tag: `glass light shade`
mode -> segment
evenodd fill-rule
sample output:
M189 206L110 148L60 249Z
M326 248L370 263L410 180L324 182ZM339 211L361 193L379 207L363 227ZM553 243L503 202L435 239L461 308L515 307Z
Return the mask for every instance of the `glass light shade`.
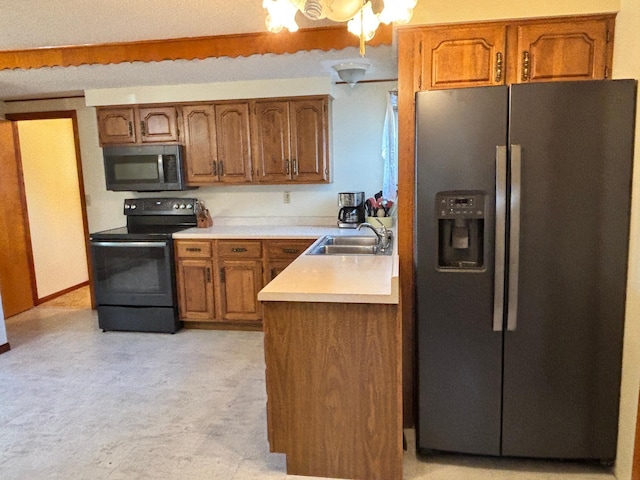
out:
M376 29L378 28L380 22L377 15L373 13L371 2L367 2L358 15L357 15L351 20L347 24L349 32L357 36L361 36L361 32L366 41L370 40L374 37Z
M391 23L404 24L408 23L411 19L413 13L413 9L418 2L415 0L384 0L384 8L378 17L382 23L389 24Z
M268 31L276 33L282 30L283 27L288 29L290 32L294 32L298 30L298 26L295 20L295 16L298 10L298 8L288 0L263 0L263 8L267 9L268 13L265 23Z
M363 63L348 62L348 63L339 64L333 66L341 80L349 84L353 88L356 83L364 78L366 71L369 67L369 64Z
M336 22L345 22L353 18L359 12L362 7L362 0L320 0L324 7L324 12L327 18Z

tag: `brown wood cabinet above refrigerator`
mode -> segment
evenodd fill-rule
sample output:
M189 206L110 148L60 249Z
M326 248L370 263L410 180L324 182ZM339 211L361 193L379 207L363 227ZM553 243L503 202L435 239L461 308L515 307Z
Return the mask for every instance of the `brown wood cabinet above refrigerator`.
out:
M420 59L419 90L424 90L498 85L547 81L566 81L604 79L610 77L615 14L581 17L556 17L543 19L420 27L414 28L417 50Z

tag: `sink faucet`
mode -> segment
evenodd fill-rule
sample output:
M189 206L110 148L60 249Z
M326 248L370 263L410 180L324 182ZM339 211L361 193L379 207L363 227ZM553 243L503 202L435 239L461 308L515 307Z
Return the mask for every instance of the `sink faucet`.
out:
M387 230L383 223L376 218L374 219L382 226L379 230L369 223L360 223L357 228L359 231L362 227L366 227L372 230L375 234L378 240L377 241L378 246L383 250L386 250L390 245L392 232Z

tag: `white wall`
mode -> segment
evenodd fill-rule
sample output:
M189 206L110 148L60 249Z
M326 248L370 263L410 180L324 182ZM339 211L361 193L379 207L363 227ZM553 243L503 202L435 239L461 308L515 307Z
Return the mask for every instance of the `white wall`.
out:
M387 91L397 86L397 82L375 82L358 84L352 89L346 85L331 85L327 82L323 88L332 94L332 155L333 183L324 185L264 186L225 186L205 187L185 192L176 192L175 196L194 197L204 200L216 222L240 221L275 222L281 220L302 224L335 222L337 213L337 192L362 189L369 197L380 190L382 178L381 141ZM110 192L105 190L102 150L98 144L97 123L94 108L85 106L82 99L7 102L7 113L73 109L77 111L89 227L90 232L121 226L124 222L122 211L123 200L128 197L157 195L126 192ZM143 98L149 102L182 101L186 97L192 100L201 99L203 91L211 91L197 84L194 94L186 85L179 88L151 87L106 92L113 95L105 100L105 91L99 92L102 102L125 103L124 99ZM274 87L271 80L258 88L254 88L253 93L282 95L280 82ZM294 89L299 95L319 92L315 85L313 91L298 87ZM291 191L291 203L283 204L284 191ZM94 92L91 97L93 102L97 98Z
M621 480L627 480L631 478L640 375L640 104L637 108L634 174L632 196L631 225L629 259L624 350L623 355L623 377L621 397L619 441L616 468L616 477ZM613 78L631 78L640 79L640 16L640 2L636 0L620 0L621 7L616 22L615 47L613 66Z
M80 193L78 181L74 133L72 120L68 118L20 121L18 127L24 184L25 188L38 300L81 284L88 280L88 272L85 251L85 238Z

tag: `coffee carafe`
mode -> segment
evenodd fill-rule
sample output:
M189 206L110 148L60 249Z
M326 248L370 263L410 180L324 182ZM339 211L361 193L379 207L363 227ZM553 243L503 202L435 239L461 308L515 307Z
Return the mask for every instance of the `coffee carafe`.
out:
M357 226L365 221L364 192L343 192L338 194L338 204L339 208L338 217L338 228L356 228Z

